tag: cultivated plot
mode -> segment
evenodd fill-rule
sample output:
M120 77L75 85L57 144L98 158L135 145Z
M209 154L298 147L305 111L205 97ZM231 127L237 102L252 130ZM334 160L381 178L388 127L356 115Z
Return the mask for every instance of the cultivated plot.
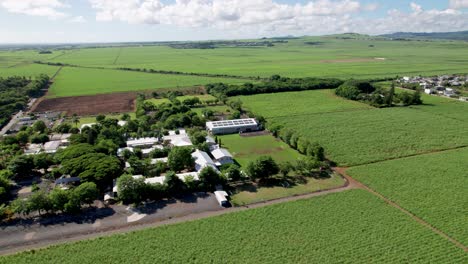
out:
M69 244L51 247L46 249L0 258L0 263L49 263L51 259L60 259L62 263L94 263L98 262L123 263L147 262L204 263L214 262L249 263L309 263L313 261L319 263L384 263L464 263L468 260L466 253L396 209L363 190L356 190L309 199L286 203L190 222Z
M299 115L315 114L320 113L346 111L360 109L371 109L372 107L359 102L347 100L337 96L334 94L334 90L315 90L311 91L289 92L280 93L263 94L248 96L241 96L237 97L243 102L245 107L253 112L261 115L266 118L279 117L287 117Z
M352 176L429 223L465 245L468 245L468 223L467 219L468 207L468 197L466 191L468 184L467 174L468 170L468 147L463 149L419 156L351 168L348 173Z
M272 120L291 128L312 141L316 141L324 146L328 157L342 166L348 166L362 164L429 152L468 145L468 124L456 120L409 108L388 108L380 109L330 113L318 115L309 115L274 118Z
M242 83L246 80L190 76L178 75L156 74L123 71L117 70L93 69L82 68L64 67L49 90L48 97L62 97L69 96L92 95L118 92L133 91L141 91L162 88L169 88L188 87L208 84L217 82L236 83Z

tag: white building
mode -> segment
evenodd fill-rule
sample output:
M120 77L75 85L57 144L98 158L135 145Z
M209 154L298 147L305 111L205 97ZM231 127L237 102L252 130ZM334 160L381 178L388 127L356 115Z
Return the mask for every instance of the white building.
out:
M196 150L192 155L195 161L195 169L198 173L199 172L204 168L209 166L210 167L211 167L217 171L216 165L214 162L207 153L199 150Z
M169 131L169 135L163 137L163 140L169 142L170 145L174 147L181 147L192 146L193 144L190 139L185 130L184 129L180 129L178 134L174 131Z
M151 148L151 147L159 142L158 138L153 137L149 137L147 138L131 139L126 142L127 146L127 147L136 148Z
M38 154L42 151L43 145L41 144L29 144L25 150L24 151L25 154L28 155L34 155Z
M151 159L151 164L154 165L158 163L159 162L166 163L168 162L168 158L167 157L165 158L161 158Z
M61 145L61 141L50 141L45 143L43 148L45 153L56 153L58 149L59 149Z
M259 130L259 125L256 120L252 118L246 119L229 120L221 121L217 121L207 122L206 125L207 130L211 132L213 135L224 134L231 134L243 132L250 132Z
M233 164L234 162L233 157L230 152L226 149L222 148L216 148L218 149L214 149L211 153L215 159L216 163L214 163L218 166L220 166L226 164Z

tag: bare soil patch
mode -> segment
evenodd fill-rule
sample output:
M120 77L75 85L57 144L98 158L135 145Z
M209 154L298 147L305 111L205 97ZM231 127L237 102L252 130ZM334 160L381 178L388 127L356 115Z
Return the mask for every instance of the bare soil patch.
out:
M64 112L68 115L78 114L76 115L93 115L111 113L120 113L131 112L135 110L135 100L137 96L137 93L131 92L129 93L118 93L87 96L66 97L60 98L45 98L39 101L37 105L32 111L37 112L59 111Z
M269 135L270 133L268 131L264 130L262 131L248 132L240 133L240 136L243 137L251 137L260 136Z

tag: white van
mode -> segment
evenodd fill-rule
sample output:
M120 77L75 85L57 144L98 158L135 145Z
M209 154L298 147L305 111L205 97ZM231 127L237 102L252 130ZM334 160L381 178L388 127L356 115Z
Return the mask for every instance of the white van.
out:
M228 200L227 201L228 194L224 191L215 191L214 193L217 200L220 206L224 207L228 207L230 204Z

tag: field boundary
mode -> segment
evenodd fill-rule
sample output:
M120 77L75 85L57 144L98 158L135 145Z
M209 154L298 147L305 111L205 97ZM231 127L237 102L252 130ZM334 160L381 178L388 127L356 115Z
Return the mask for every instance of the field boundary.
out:
M384 201L391 206L399 210L410 217L417 222L429 229L433 232L444 238L459 248L468 253L468 247L439 229L427 222L410 211L404 208L395 202L378 192L366 185L353 178L347 174L347 170L352 167L338 167L333 169L343 176L347 178L352 179L353 183L357 185L358 188L365 190Z

